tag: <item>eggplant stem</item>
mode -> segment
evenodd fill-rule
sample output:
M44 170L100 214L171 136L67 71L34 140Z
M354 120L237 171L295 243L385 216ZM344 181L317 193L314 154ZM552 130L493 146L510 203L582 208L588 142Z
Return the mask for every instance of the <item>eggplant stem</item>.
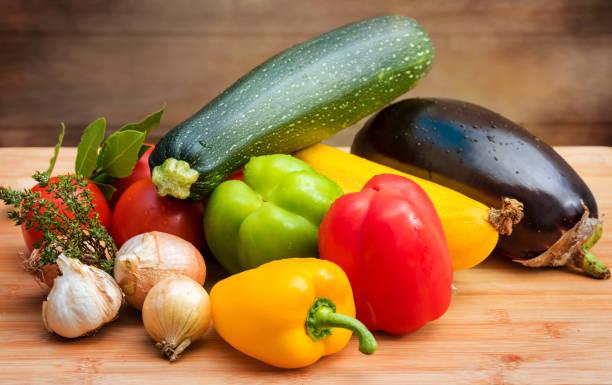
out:
M524 215L523 210L523 203L513 198L504 197L502 200L502 204L501 209L491 208L489 212L489 221L500 235L511 235L513 231L513 226L519 223L522 219Z
M564 233L561 238L541 254L528 260L514 260L527 267L564 266L592 277L602 279L610 279L610 270L589 251L601 237L602 233L602 219L598 218L591 218L588 208L582 203L584 210L581 218L574 227Z
M595 230L591 236L585 241L580 250L577 260L574 262L578 268L582 270L591 277L602 279L608 279L611 277L611 273L607 266L598 259L590 250L597 242L601 238L603 231L603 227L600 221L596 226Z
M581 250L584 254L583 262L581 269L588 275L595 278L602 279L608 279L611 277L611 273L607 266L597 259L595 255L588 250Z

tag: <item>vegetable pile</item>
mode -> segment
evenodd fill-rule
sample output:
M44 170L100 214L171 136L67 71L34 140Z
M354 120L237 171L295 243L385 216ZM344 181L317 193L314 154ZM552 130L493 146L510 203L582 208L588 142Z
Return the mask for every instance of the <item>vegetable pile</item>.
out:
M101 117L84 129L72 174L51 177L64 134L64 126L47 171L34 173L37 186L21 191L0 187L0 199L15 208L8 216L22 227L24 240L31 253L24 265L52 288L41 309L45 328L68 339L90 335L117 317L123 301L142 312L143 324L164 357L174 362L214 324L214 329L230 346L260 361L282 368L302 368L343 349L355 332L361 353L372 354L377 348L373 330L406 336L443 316L452 300L454 271L473 267L495 251L528 266L569 266L596 278L610 278L609 270L589 250L601 235L602 224L593 195L579 176L548 146L506 118L473 104L441 99L411 99L390 105L372 117L355 138L351 154L317 143L379 109L417 84L431 68L434 48L427 34L413 19L402 16L382 16L347 25L291 48L258 66L153 145L145 144L147 134L160 123L165 107L137 123L128 124L104 139L106 121ZM213 285L210 296L203 287L209 258L215 258L230 275Z

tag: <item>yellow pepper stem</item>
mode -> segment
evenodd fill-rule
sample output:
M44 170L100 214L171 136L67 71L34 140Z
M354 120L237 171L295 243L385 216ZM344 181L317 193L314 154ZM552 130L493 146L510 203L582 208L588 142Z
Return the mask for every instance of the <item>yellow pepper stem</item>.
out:
M333 327L338 327L350 330L358 336L359 340L359 351L365 354L373 354L377 348L377 343L372 334L361 322L354 318L341 314L336 314L336 308L332 301L326 298L319 297L314 302L309 311L306 323L306 327L309 335L315 341L325 338L333 333Z

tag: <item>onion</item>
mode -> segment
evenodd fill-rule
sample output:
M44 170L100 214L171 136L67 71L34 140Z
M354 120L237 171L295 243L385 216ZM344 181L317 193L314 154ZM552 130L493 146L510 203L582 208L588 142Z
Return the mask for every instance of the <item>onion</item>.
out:
M191 243L177 236L161 232L154 231L137 235L125 242L115 256L114 277L124 293L127 301L134 308L141 310L146 296L150 289L156 284L165 278L177 274L187 276L201 285L205 284L206 268L202 255Z
M201 337L210 326L212 317L210 300L208 294L202 286L194 281L184 276L175 276L166 278L152 288L146 297L142 310L143 322L146 330L156 342L156 347L160 349L163 356L174 362L188 346Z

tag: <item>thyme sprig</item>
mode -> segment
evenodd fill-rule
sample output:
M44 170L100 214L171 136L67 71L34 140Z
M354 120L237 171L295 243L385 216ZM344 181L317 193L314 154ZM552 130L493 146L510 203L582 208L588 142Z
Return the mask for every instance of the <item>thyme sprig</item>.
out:
M59 255L63 253L68 257L76 258L84 263L98 267L107 272L112 273L114 258L117 250L112 238L101 224L98 213L94 210L93 199L93 193L86 188L88 181L82 176L73 174L59 176L52 180L47 172L36 172L33 177L52 199L43 198L41 192L29 189L21 190L14 190L10 188L0 187L0 199L15 209L8 212L8 218L15 221L17 225L25 224L26 229L34 229L42 233L42 238L33 244L33 248L39 250L40 257L33 269L40 271L44 265L55 263Z

